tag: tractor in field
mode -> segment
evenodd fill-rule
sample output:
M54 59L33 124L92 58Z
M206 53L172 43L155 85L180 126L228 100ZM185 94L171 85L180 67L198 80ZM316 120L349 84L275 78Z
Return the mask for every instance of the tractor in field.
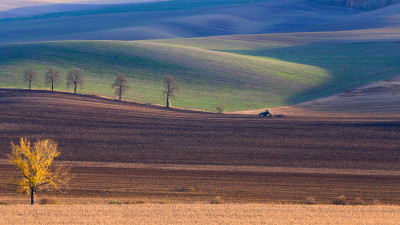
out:
M266 111L260 113L259 116L262 117L272 117L272 114L268 108Z
M284 114L272 114L270 110L268 108L266 111L262 112L259 114L257 114L261 117L285 117L288 115Z

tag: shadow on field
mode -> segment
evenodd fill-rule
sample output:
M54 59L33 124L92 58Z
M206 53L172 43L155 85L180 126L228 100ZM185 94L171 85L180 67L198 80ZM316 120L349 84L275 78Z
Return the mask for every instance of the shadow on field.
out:
M80 10L74 5L65 6L68 12L58 12L57 5L49 5L40 9L41 14L9 19L3 19L0 23L0 28L3 34L0 38L0 42L5 43L59 40L129 40L152 39L179 37L194 37L239 34L301 31L302 30L325 29L322 25L339 21L359 13L350 10L311 4L307 1L289 0L258 0L254 1L240 0L199 1L195 0L176 0L172 2L168 1L139 4L113 5L108 7L100 6L91 10L92 6L82 5ZM21 15L23 9L19 8L8 12L0 13L0 17L16 15ZM45 24L47 29L39 29ZM25 35L15 35L21 33Z
M287 103L294 104L340 93L372 83L395 77L400 73L400 66L398 63L400 60L400 55L398 51L400 43L363 43L321 44L308 44L296 46L284 47L270 49L250 50L242 50L226 51L229 52L246 55L268 57L290 62L314 66L328 71L331 77L322 84L313 88L302 91L287 99Z

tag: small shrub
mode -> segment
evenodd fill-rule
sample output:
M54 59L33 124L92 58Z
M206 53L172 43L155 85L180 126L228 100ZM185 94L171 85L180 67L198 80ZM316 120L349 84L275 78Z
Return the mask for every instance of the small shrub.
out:
M352 203L354 205L365 205L365 204L364 200L359 197L356 197Z
M5 202L0 202L0 205L9 205Z
M185 202L187 204L195 204L195 201L191 200L192 199L187 198Z
M112 200L108 203L111 204L122 204L120 201L116 200Z
M148 202L143 200L139 200L134 203L136 204L148 204Z
M346 205L346 197L344 195L340 195L342 196L339 196L333 199L332 204L337 205Z
M177 192L195 192L196 190L196 188L190 187L181 187L183 188L178 188L174 190Z
M316 203L316 199L313 197L307 197L304 202L304 204L311 205L317 204Z
M39 204L44 205L54 204L52 205L57 204L57 201L55 199L51 198L43 198L39 200Z
M371 204L374 205L381 205L381 202L377 199L373 199Z
M170 203L166 200L163 200L159 203L162 204L167 204Z
M214 197L216 198L212 200L211 199L210 204L223 204L224 203L221 197L220 196L216 196L218 197Z

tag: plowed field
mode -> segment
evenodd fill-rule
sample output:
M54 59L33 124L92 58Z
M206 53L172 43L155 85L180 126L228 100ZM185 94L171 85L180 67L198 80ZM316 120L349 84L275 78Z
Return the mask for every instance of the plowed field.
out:
M207 201L218 196L229 202L301 202L308 196L314 196L318 202L328 203L337 195L346 195L350 200L358 197L370 202L377 199L385 203L400 204L400 122L399 117L358 117L354 114L343 117L339 114L322 117L293 117L264 119L251 115L236 115L216 114L173 109L167 110L161 107L122 102L91 96L74 95L66 93L53 93L45 91L0 90L0 153L3 159L10 150L10 141L17 142L21 136L34 140L40 138L53 138L58 142L62 155L58 158L66 164L73 164L71 171L74 176L69 189L60 195L66 197L96 197L128 199L140 199L180 201ZM16 174L5 160L0 160L0 183L3 187L0 192L0 198L13 195L15 189L6 185L9 178Z

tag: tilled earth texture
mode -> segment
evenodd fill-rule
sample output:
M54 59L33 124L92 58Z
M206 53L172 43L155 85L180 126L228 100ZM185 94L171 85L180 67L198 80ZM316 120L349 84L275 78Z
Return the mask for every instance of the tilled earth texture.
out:
M0 159L0 196L13 196L15 188L7 185L7 181L19 173L5 159L10 150L10 142L18 143L19 137L25 137L33 141L44 138L51 138L58 142L61 153L58 162L71 166L73 176L68 189L58 195L66 197L117 197L121 199L168 199L172 201L207 201L217 196L228 202L282 202L299 203L311 196L321 203L329 203L337 196L344 195L351 201L358 197L367 202L379 201L385 203L400 204L400 121L398 116L373 117L333 114L326 117L305 117L261 118L256 115L218 114L180 110L113 100L93 96L43 91L0 90Z

